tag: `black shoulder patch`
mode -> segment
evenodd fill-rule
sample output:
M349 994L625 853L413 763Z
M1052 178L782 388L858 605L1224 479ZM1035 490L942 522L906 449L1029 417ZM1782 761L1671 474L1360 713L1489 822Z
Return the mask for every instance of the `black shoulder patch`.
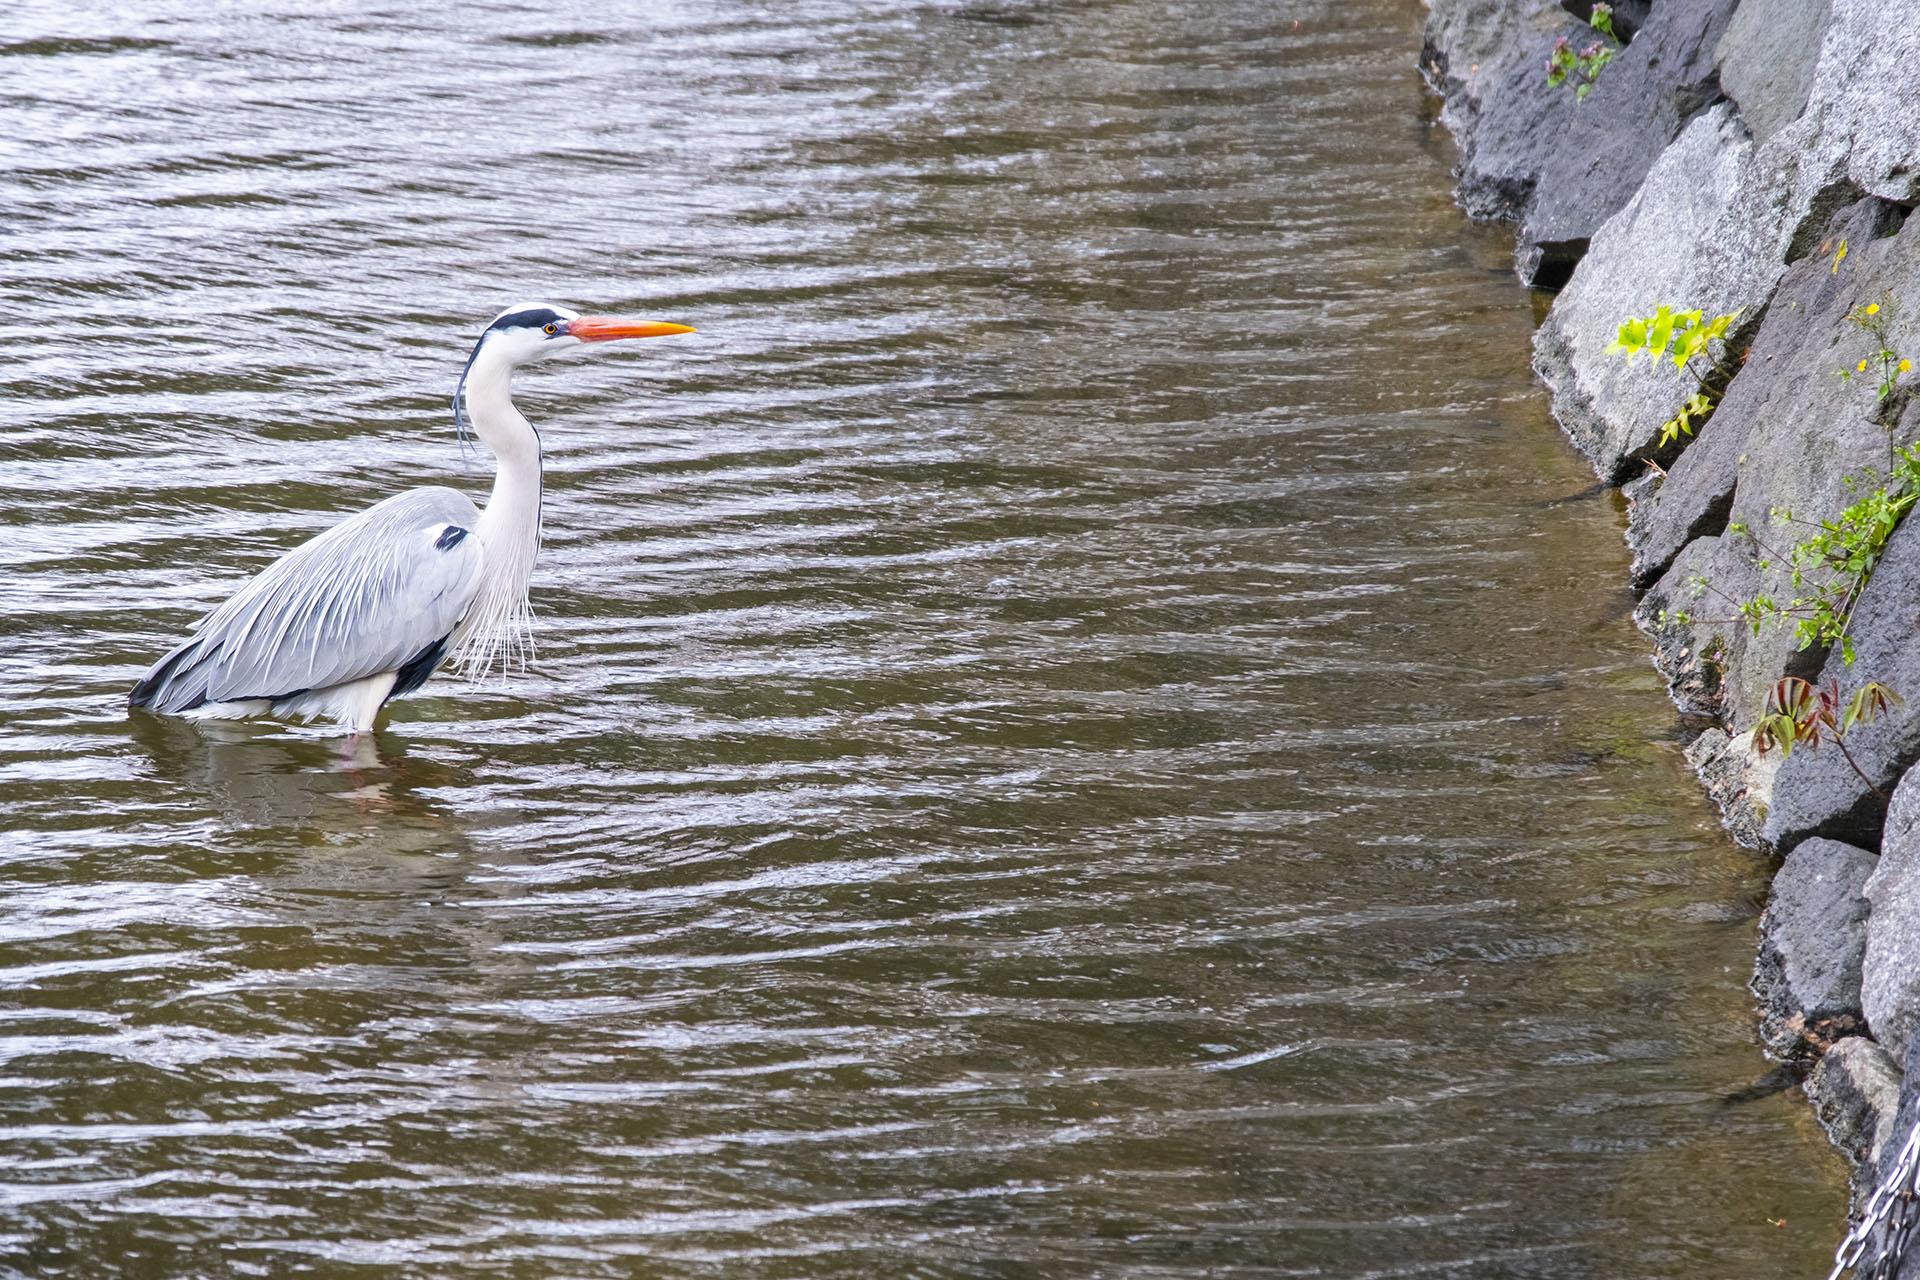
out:
M491 329L526 328L541 328L547 324L561 321L563 317L557 312L548 307L535 307L502 315L488 327Z
M436 549L444 552L449 551L458 546L468 535L468 529L455 525L449 525L439 536L434 544Z

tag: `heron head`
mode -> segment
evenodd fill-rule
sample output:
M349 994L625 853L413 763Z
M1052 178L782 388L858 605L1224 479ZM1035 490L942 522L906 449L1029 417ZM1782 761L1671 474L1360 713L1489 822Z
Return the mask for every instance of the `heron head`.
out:
M456 426L464 440L466 428L462 397L468 376L483 356L509 369L546 358L586 343L694 332L691 327L672 323L635 321L603 316L585 316L564 307L543 303L522 303L500 312L482 333L471 353L452 400Z
M550 304L534 303L516 305L498 314L483 333L473 353L476 358L483 349L492 354L496 349L507 365L514 366L549 357L582 344L626 338L661 336L692 332L689 326L659 322L645 322L598 316L584 316L569 309Z

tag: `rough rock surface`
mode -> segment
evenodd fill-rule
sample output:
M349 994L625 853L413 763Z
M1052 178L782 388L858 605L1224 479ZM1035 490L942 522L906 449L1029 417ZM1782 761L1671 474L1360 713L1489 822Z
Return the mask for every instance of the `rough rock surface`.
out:
M1871 724L1857 725L1846 736L1847 753L1883 792L1920 758L1920 522L1909 518L1894 532L1854 611L1851 628L1857 659L1850 669L1836 649L1828 658L1819 680L1835 682L1843 699L1866 680L1880 680L1908 700ZM1870 845L1879 841L1887 810L1839 749L1830 744L1818 750L1798 750L1783 762L1776 777L1763 838L1777 849L1813 833ZM1910 996L1920 1001L1920 951L1911 952L1916 980ZM1914 860L1914 891L1920 894L1920 859ZM1920 904L1916 905L1916 945L1920 947Z
M1761 943L1751 987L1762 1006L1762 1038L1773 1055L1785 1061L1806 1061L1818 1056L1845 1037L1863 1035L1867 1025L1861 1009L1861 975L1869 905L1862 889L1879 861L1873 853L1847 844L1817 838L1800 843L1786 859L1775 878L1761 925Z
M1540 163L1532 207L1522 221L1516 255L1523 280L1555 288L1579 260L1595 232L1627 199L1671 140L1721 93L1712 55L1739 0L1660 0L1633 39L1602 72L1587 99L1573 112L1564 137L1531 139Z
M1652 11L1651 0L1612 0L1612 27L1622 41L1630 42L1647 21ZM1581 21L1588 22L1595 5L1595 0L1560 0L1561 7Z
M1742 0L1713 54L1722 89L1737 107L1757 141L1763 141L1800 116L1807 105L1829 11L1828 0Z
M1793 627L1772 619L1756 630L1737 610L1765 587L1775 590L1773 562L1752 538L1731 532L1721 536L1697 538L1682 551L1669 571L1650 589L1635 612L1635 621L1655 643L1654 665L1666 676L1672 696L1683 712L1717 716L1736 739L1750 733L1762 712L1774 682L1784 674L1816 679L1825 654L1798 648Z
M1618 484L1642 469L1661 427L1698 384L1667 361L1606 355L1624 319L1653 313L1661 303L1689 310L1702 295L1698 274L1701 230L1720 226L1736 199L1750 162L1752 146L1732 107L1722 103L1694 121L1653 166L1644 184L1598 234L1587 257L1558 298L1535 338L1535 369L1555 393L1555 416L1602 477Z
M1777 768L1778 756L1761 758L1752 752L1750 734L1733 740L1720 729L1710 729L1700 735L1686 752L1686 757L1722 812L1724 825L1738 844L1750 848L1761 848L1761 831L1764 826L1773 773Z
M1434 88L1446 98L1442 119L1463 149L1469 146L1487 94L1500 82L1520 50L1542 34L1569 30L1569 14L1551 0L1430 0L1420 67Z
M1855 1200L1861 1201L1877 1180L1877 1168L1894 1130L1902 1083L1901 1069L1879 1044L1865 1037L1855 1036L1838 1041L1819 1061L1804 1086L1827 1136L1855 1168Z
M1806 113L1823 115L1822 138L1850 140L1848 171L1852 181L1866 193L1910 204L1920 197L1920 96L1920 8L1911 0L1833 0Z
M1737 0L1664 0L1607 68L1583 103L1568 88L1548 86L1544 66L1557 37L1585 44L1596 37L1592 29L1555 4L1529 0L1502 5L1492 0L1435 0L1428 19L1423 68L1449 100L1443 117L1463 149L1457 198L1471 215L1521 223L1517 260L1524 280L1553 288L1563 281L1599 226L1628 199L1665 146L1720 93L1712 56Z
M1872 1181L1876 1186L1891 1173L1904 1143L1920 1119L1920 1039L1899 1059L1903 1068L1897 1111L1872 1173ZM1895 1274L1899 1280L1920 1280L1920 1248L1909 1249L1904 1261ZM1867 1182L1868 1169L1862 1168L1856 1175L1856 1187ZM1870 1250L1863 1263L1872 1261L1875 1254ZM1864 1268L1856 1268L1856 1275Z
M1544 64L1556 38L1579 39L1592 30L1550 0L1433 0L1427 21L1422 64L1430 82L1446 96L1442 118L1463 152L1454 195L1469 216L1518 221L1531 207L1540 172L1539 159L1566 130L1576 106L1572 92L1546 84Z
M1885 284L1868 263L1879 254L1868 246L1898 228L1897 214L1887 203L1869 198L1841 210L1811 254L1788 270L1754 342L1714 416L1675 463L1665 479L1630 492L1629 546L1634 550L1633 576L1643 586L1663 575L1687 542L1704 534L1720 534L1728 522L1750 435L1757 423L1770 423L1769 435L1863 411L1860 388L1842 383L1835 375L1844 357L1835 353L1836 338L1850 337L1844 315L1864 296L1871 296ZM1849 245L1849 257L1836 271L1832 259L1841 243Z
M1822 256L1803 261L1767 317L1746 364L1714 416L1656 491L1635 490L1632 534L1650 560L1690 531L1728 522L1726 533L1688 542L1645 598L1637 619L1656 641L1656 658L1683 709L1717 714L1734 736L1753 728L1778 678L1837 679L1844 695L1866 679L1881 679L1903 694L1920 690L1920 652L1910 652L1915 612L1905 604L1920 568L1920 533L1902 524L1854 611L1850 631L1859 661L1850 669L1841 657L1802 646L1792 619L1771 619L1757 631L1738 618L1738 605L1764 593L1784 607L1805 590L1791 583L1790 552L1811 531L1807 524L1782 522L1774 513L1789 512L1800 522L1830 520L1862 495L1848 480L1883 477L1890 462L1887 420L1900 397L1881 402L1874 379L1838 376L1872 349L1870 338L1845 318L1850 307L1886 296L1915 299L1912 315L1895 303L1888 309L1894 345L1920 351L1920 223L1897 224L1898 209L1870 200L1846 212ZM1876 802L1849 816L1867 793L1837 749L1796 753L1780 772L1766 831L1767 842L1786 848L1810 833L1871 844L1881 816ZM1891 780L1913 756L1920 702L1909 702L1884 721L1855 731L1877 754L1876 781ZM1691 693L1702 653L1716 658L1717 701ZM1920 440L1920 404L1908 402L1890 441ZM1898 233L1873 239L1891 225Z
M1872 905L1862 972L1862 1004L1874 1035L1894 1055L1904 1057L1920 1022L1920 776L1919 772L1903 780L1893 797L1878 867L1866 883L1865 893Z

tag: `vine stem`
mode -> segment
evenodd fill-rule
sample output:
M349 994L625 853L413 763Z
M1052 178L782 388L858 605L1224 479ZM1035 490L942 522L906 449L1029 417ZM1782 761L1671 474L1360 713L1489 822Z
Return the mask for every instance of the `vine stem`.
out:
M1882 804L1890 806L1890 799L1860 767L1847 746L1844 737L1836 730L1833 735L1833 739L1852 768Z

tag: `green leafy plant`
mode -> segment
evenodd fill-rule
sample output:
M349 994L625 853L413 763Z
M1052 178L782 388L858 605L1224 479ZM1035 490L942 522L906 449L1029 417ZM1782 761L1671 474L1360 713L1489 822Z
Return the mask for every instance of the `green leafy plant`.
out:
M1766 623L1793 618L1801 651L1815 645L1838 650L1849 668L1857 658L1849 632L1855 610L1893 532L1920 501L1920 444L1894 445L1892 430L1914 389L1898 383L1912 364L1897 355L1889 335L1891 298L1884 303L1862 304L1848 314L1847 320L1876 340L1877 352L1846 375L1866 374L1875 359L1880 362L1880 422L1888 428L1889 463L1884 479L1862 495L1863 483L1848 475L1843 483L1858 498L1831 520L1808 521L1781 507L1769 512L1774 523L1811 530L1786 552L1770 545L1745 523L1730 523L1729 534L1749 538L1761 551L1760 570L1784 568L1794 593L1784 604L1764 590L1743 601L1732 597L1698 574L1689 579L1695 595L1713 594L1732 607L1733 617L1701 620L1684 611L1662 610L1659 619L1688 625L1745 622L1757 635ZM1755 748L1762 754L1777 749L1785 756L1798 744L1815 749L1828 739L1835 743L1868 788L1885 803L1886 797L1858 765L1845 741L1847 733L1905 701L1891 687L1869 680L1843 701L1837 679L1820 688L1794 676L1778 680L1754 732ZM1705 324L1699 312L1675 313L1663 306L1655 316L1625 323L1610 351L1649 352L1655 359L1670 351L1678 368L1705 352L1716 376L1731 378L1724 356L1713 356L1708 343L1721 341L1736 313ZM1703 644L1702 666L1717 682L1724 674L1724 646L1716 635ZM1836 266L1847 250L1843 240L1835 259ZM1888 396L1896 397L1891 415L1887 411Z
M1691 436L1710 416L1736 371L1727 349L1727 335L1740 310L1706 320L1702 310L1678 312L1661 303L1652 317L1630 318L1620 325L1616 339L1604 350L1607 355L1625 355L1630 364L1635 355L1646 353L1651 360L1670 359L1677 370L1693 374L1699 388L1684 401L1675 417L1664 423L1655 447L1664 448L1684 435Z
M1590 26L1604 37L1605 41L1596 39L1576 52L1567 36L1558 39L1546 63L1549 86L1557 88L1564 84L1571 85L1578 103L1583 100L1594 86L1601 72L1613 59L1618 50L1618 39L1612 25L1612 9L1608 4L1598 3L1593 6L1588 21Z
M1761 570L1785 566L1795 594L1785 605L1763 591L1747 601L1735 600L1698 575L1689 580L1699 594L1711 593L1731 605L1737 618L1749 624L1756 635L1768 620L1793 618L1802 651L1814 645L1839 646L1845 663L1850 666L1856 657L1849 631L1854 609L1895 528L1920 499L1920 444L1896 449L1892 476L1829 521L1806 521L1781 508L1771 513L1777 523L1810 527L1814 532L1786 552L1771 546L1744 523L1729 524L1729 532L1750 538L1767 558L1760 561ZM1661 617L1688 624L1698 621L1734 622L1734 618L1700 620L1685 612L1665 612ZM1860 487L1852 477L1846 478L1849 489Z
M1876 681L1866 682L1842 703L1837 680L1831 680L1822 688L1794 676L1778 681L1771 692L1765 710L1754 730L1753 743L1762 756L1777 748L1785 758L1800 744L1813 751L1830 738L1871 792L1885 804L1889 798L1860 767L1846 744L1845 735L1857 725L1869 723L1905 700L1888 686Z

